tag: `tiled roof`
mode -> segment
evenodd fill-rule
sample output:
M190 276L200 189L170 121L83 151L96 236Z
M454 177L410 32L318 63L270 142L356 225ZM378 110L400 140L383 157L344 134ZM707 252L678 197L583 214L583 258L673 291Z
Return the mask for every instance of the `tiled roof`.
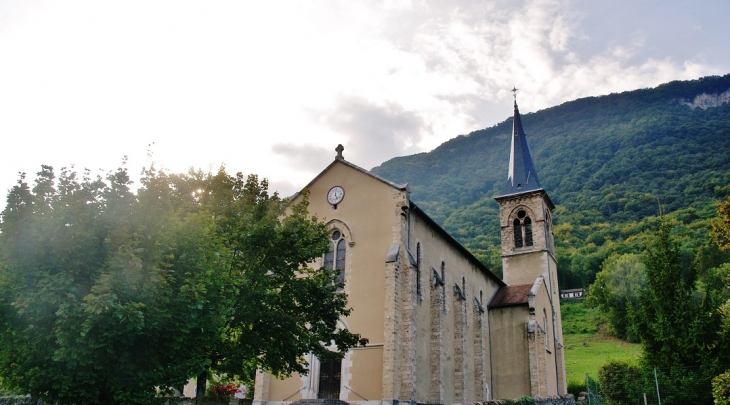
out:
M502 287L499 289L489 304L488 308L493 308L511 306L523 304L528 304L528 294L533 286L533 284L524 284L522 285L514 285Z

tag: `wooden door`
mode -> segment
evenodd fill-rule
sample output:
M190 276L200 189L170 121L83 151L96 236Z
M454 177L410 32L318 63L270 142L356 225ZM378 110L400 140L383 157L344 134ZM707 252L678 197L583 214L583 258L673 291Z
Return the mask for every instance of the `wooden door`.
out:
M341 359L322 361L320 365L318 399L339 399L340 394L341 374Z

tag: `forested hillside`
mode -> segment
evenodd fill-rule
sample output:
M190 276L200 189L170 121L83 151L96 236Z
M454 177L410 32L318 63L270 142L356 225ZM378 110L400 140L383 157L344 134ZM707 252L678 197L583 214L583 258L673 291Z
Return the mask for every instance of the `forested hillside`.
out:
M660 210L678 222L675 232L684 235L683 244L689 260L693 250L707 243L708 219L715 215L716 203L730 192L730 104L716 101L730 96L730 75L663 84L655 88L581 99L521 116L541 183L557 206L554 216L557 251L563 288L589 286L603 261L609 254L638 251L643 241L650 237ZM500 274L498 207L494 200L507 178L512 118L495 126L456 137L430 152L389 160L371 171L390 180L409 183L414 201L496 273Z

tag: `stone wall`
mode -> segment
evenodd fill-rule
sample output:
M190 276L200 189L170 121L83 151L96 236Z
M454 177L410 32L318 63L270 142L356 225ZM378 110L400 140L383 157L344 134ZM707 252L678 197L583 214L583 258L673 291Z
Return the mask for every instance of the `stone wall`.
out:
M568 394L563 396L551 396L526 398L493 400L489 401L466 404L459 404L462 405L534 405L575 405L576 402L572 394Z

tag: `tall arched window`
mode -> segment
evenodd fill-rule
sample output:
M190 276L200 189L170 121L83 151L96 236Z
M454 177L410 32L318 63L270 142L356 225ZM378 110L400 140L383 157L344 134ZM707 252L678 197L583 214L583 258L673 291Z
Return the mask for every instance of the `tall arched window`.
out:
M528 246L532 246L533 244L533 240L532 225L531 220L529 217L525 217L524 221L525 241L525 245Z
M445 267L445 262L443 261L442 260L440 269L441 271L441 277L443 290L442 291L443 295L442 300L442 309L443 313L447 313L446 298L446 290Z
M441 273L441 279L445 286L446 281L445 280L445 263L443 260L441 263L441 269L440 267Z
M346 259L346 243L344 239L340 239L337 243L336 261L335 270L338 272L336 282L340 283L344 282L344 275Z
M547 322L547 309L546 311L544 307L542 310L542 323L545 327L545 350L550 351L550 339L547 332L548 331Z
M336 283L344 283L346 260L346 247L347 243L344 238L343 234L338 230L335 230L331 236L332 243L330 245L329 249L324 258L323 265L328 268L337 272L336 275Z
M520 220L516 217L513 222L514 238L515 248L519 248L523 247L522 228Z
M533 246L532 222L524 210L520 210L513 222L514 240L515 248L520 248L524 246Z
M416 291L417 297L420 297L421 293L421 280L420 282L421 276L421 247L420 243L417 243L416 252L416 287Z

